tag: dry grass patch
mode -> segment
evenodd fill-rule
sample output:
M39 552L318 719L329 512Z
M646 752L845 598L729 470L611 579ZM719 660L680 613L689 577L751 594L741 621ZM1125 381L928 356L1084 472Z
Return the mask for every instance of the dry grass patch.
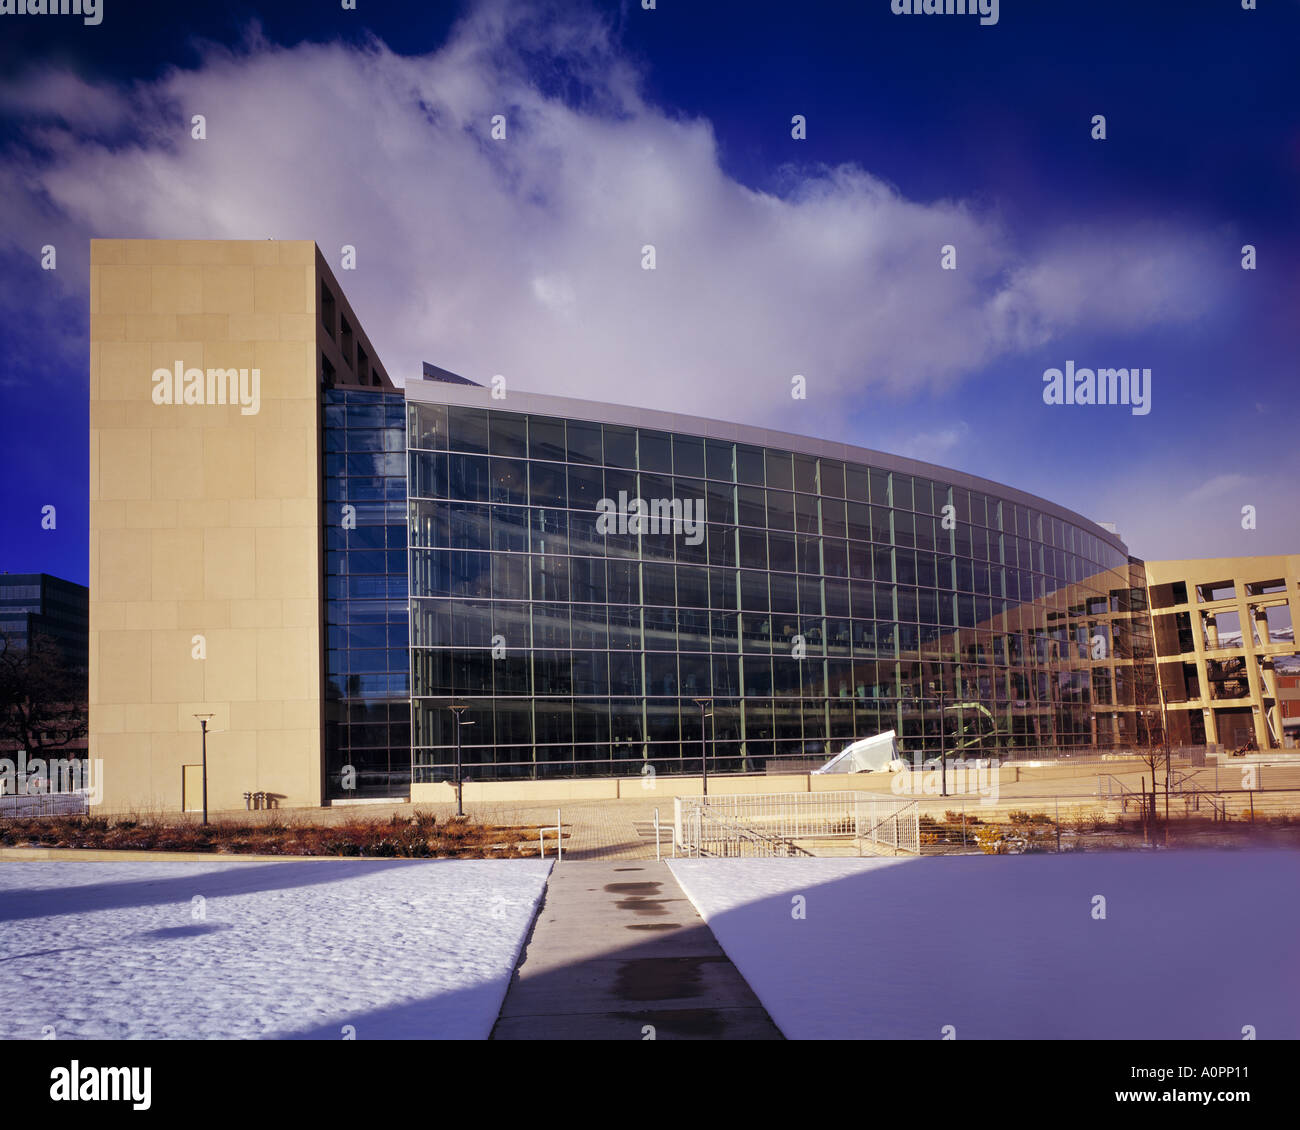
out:
M35 846L59 848L185 852L224 855L250 854L300 856L387 858L520 858L537 855L536 827L484 825L463 817L451 817L440 821L431 812L417 811L411 816L397 815L387 818L352 818L336 824L320 824L303 817L257 821L217 819L204 826L197 818L178 816L129 816L114 818L87 816L20 818L0 821L0 846Z

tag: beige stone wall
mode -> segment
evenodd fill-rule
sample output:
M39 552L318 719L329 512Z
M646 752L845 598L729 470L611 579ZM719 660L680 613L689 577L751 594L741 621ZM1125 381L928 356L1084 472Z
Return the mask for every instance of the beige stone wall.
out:
M704 788L701 777L668 777L652 778L635 776L626 778L562 779L538 781L470 781L463 785L463 800L469 804L514 801L536 802L629 799L670 803L675 796L700 796ZM709 778L708 791L713 796L841 790L862 788L864 779L883 789L888 789L888 776L874 774L829 776L812 776L807 773L764 776L738 776L714 775ZM411 803L455 803L455 786L448 782L411 784Z
M90 751L104 762L104 808L181 810L183 766L200 760L200 731L194 713L210 712L208 793L210 809L243 808L243 791L278 793L285 805L317 805L321 799L319 479L317 365L318 272L313 242L94 240L90 254ZM243 368L260 370L260 404L255 415L231 404L155 404L153 372L181 361L186 368ZM196 634L205 638L206 659L192 658Z
M1161 661L1195 662L1201 695L1176 704L1172 709L1200 711L1208 742L1219 743L1226 739L1219 732L1216 711L1249 707L1256 743L1264 751L1284 738L1282 711L1272 659L1299 653L1294 639L1285 642L1255 643L1252 631L1253 609L1287 604L1293 629L1300 626L1300 554L1283 555L1153 561L1145 562L1149 588L1181 581L1187 586L1187 601L1156 608L1153 601L1152 617L1188 612L1195 652L1160 656ZM1238 699L1212 699L1209 694L1208 661L1232 655L1245 655L1250 696ZM1233 613L1242 636L1240 644L1225 644L1220 648L1211 648L1205 638L1204 617L1208 612L1218 619ZM1286 581L1285 590L1267 595L1249 593L1249 585L1278 579ZM1219 584L1231 582L1232 588L1213 601L1199 599L1198 586Z

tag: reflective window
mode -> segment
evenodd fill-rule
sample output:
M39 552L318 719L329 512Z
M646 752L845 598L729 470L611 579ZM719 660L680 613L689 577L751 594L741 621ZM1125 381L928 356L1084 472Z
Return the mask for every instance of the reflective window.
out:
M465 504L422 502L408 509L406 440L430 448L447 446L446 410L439 409L423 414L405 405L401 392L329 389L323 391L323 447L333 453L324 462L326 659L324 744L326 797L406 796L411 776L411 740L407 537L418 548L420 582L430 591L449 587L444 546L478 544L485 535L486 508ZM411 471L429 497L447 497L451 487L446 453L412 452ZM422 622L426 639L450 643L450 626ZM444 686L441 672L427 671L429 685ZM478 422L485 429L486 413Z
M910 754L977 752L988 757L1122 740L1131 725L1114 657L1103 670L1086 644L1098 631L1125 647L1140 585L1122 554L1073 524L988 493L872 466L683 434L501 411L413 405L394 421L374 403L326 404L327 523L347 503L368 516L351 531L326 524L329 679L342 698L369 703L406 686L402 647L413 645L414 735L407 717L340 722L330 733L331 750L379 749L381 733L410 736L416 780L447 780L455 751L448 704L462 698L476 724L462 751L470 777L489 778L699 772L699 696L714 700L704 740L711 771L762 771L769 759L822 761L849 740L893 728ZM410 510L393 525L387 506L405 491L404 437L409 437ZM405 539L410 534L410 631L388 619L406 601Z

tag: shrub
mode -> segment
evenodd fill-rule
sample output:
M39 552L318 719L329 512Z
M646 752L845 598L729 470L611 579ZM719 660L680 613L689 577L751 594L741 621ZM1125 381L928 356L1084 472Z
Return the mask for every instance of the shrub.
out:
M945 811L945 818L948 823L956 825L960 827L962 823L963 813L952 810ZM965 813L965 822L968 827L981 824L982 822L981 818L974 814L970 813Z
M234 854L370 856L410 858L473 857L483 858L520 857L519 845L529 834L517 827L494 827L463 819L452 819L439 826L432 813L421 811L411 815L364 820L353 817L341 825L314 824L300 816L263 822L231 820L204 826L190 817L160 814L113 819L80 816L0 820L0 844L38 844L51 847L156 850Z

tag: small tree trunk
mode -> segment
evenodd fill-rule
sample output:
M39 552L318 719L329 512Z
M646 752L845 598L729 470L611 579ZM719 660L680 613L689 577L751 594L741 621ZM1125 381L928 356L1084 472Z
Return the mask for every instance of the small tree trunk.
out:
M1143 839L1144 845L1150 843L1149 813L1147 806L1147 795L1144 776L1140 780L1141 793L1140 794L1141 800L1140 809L1142 825Z

